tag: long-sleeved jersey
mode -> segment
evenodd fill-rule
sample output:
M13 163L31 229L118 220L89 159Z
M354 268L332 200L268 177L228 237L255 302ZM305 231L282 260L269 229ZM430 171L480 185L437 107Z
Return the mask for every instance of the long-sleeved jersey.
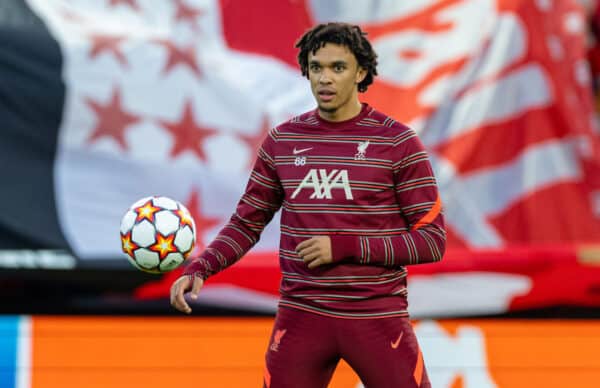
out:
M358 116L344 122L330 122L321 118L316 110L298 116L272 129L260 149L245 192L229 222L202 254L186 267L184 274L200 276L205 279L235 263L257 242L263 229L278 210L282 208L279 258L282 274L280 306L295 308L335 317L358 319L397 316L407 316L406 265L440 261L445 248L445 232L440 200L434 175L426 152L415 132L364 103ZM311 237L325 235L331 237L333 262L310 270L295 252L297 244Z

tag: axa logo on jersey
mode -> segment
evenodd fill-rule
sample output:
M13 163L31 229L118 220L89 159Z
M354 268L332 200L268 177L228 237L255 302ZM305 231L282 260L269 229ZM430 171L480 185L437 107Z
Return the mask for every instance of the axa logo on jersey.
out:
M351 200L353 197L348 175L348 171L344 169L340 170L336 169L329 171L325 169L310 169L299 185L293 193L290 199L294 199L303 189L312 189L313 193L311 194L310 199L332 199L332 189L343 189L344 191L345 198Z

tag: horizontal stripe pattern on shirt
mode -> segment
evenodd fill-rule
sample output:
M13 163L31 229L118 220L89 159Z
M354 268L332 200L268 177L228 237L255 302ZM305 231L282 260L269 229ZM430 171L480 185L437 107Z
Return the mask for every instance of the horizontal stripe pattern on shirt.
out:
M298 302L283 298L279 302L279 307L284 307L293 308L321 315L335 318L352 319L376 319L381 318L404 317L408 317L408 312L406 309L387 311L367 313L350 312L346 312L318 307L305 303Z
M394 188L394 185L389 183L376 182L349 180L349 184L353 191L357 190L362 191L379 191L388 190ZM303 179L285 179L280 181L284 189L288 189L295 190L299 186Z
M325 156L307 155L305 158L305 165L309 166L312 165L325 165L346 166L353 167L351 166L366 167L372 167L386 169L391 169L392 163L390 160L372 159L367 158L359 160L355 159L354 156L350 157L337 157ZM275 166L296 166L296 160L297 156L279 156L275 158Z
M385 205L374 205L370 206L366 205L362 206L348 205L338 204L340 205L320 204L292 204L284 200L282 208L289 212L296 213L330 213L353 214L368 214L372 215L389 214L398 214L400 210L399 206L395 204Z
M351 319L368 319L407 315L406 265L440 261L445 248L445 235L442 207L435 178L427 155L415 132L364 104L359 116L344 123L329 123L320 118L316 110L301 115L272 129L260 148L246 189L228 225L224 227L199 260L187 267L196 275L205 278L233 264L258 241L260 234L277 210L281 208L279 263L282 270L280 306L299 309L327 316ZM311 269L294 250L300 242L316 236L328 236L340 246L332 246L332 255L337 252L336 262Z
M285 235L296 237L300 237L324 235L330 234L345 235L381 236L381 237L393 235L400 235L409 230L406 228L382 229L369 229L347 228L340 229L332 228L309 228L293 227L282 224L281 227L281 233Z
M355 286L359 285L364 286L371 286L385 284L397 281L405 278L407 274L406 270L404 269L400 271L396 271L386 274L374 276L310 276L297 273L293 273L282 271L283 279L287 281L304 283L324 286L326 287Z

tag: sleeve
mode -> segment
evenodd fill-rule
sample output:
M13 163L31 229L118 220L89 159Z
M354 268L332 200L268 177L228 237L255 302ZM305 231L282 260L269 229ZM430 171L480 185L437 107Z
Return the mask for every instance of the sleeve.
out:
M257 154L256 162L250 175L245 191L228 223L222 228L216 237L197 258L190 260L182 273L189 276L199 276L205 280L210 276L223 270L236 262L257 243L263 230L281 206L284 192L277 174L273 154L274 141L273 130L263 143Z
M393 171L396 201L400 206L402 214L408 222L409 231L399 235L387 237L345 236L332 236L333 261L352 260L360 264L373 265L379 265L391 268L414 264L430 263L441 260L445 250L446 236L441 200L439 194L435 177L427 154L421 142L414 131L410 130L404 138L395 147L397 159L393 166Z

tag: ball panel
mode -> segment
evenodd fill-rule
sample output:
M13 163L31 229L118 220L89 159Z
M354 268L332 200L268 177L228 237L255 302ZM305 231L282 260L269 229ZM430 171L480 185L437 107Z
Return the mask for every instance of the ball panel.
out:
M136 213L131 210L128 210L123 217L121 223L120 230L121 234L125 234L131 230L135 222L136 218Z
M133 258L133 254L134 250L139 248L139 246L132 241L131 236L131 232L126 233L128 234L121 234L121 243L122 251L128 256Z
M172 270L176 268L182 263L183 263L184 259L183 255L180 253L171 253L167 255L165 259L160 262L159 268L161 272L167 272Z
M166 236L172 234L178 230L179 226L179 217L170 210L163 210L156 213L155 216L155 228L162 234Z
M133 208L132 210L136 215L136 222L140 222L145 219L153 223L155 220L155 214L163 209L154 205L151 200L150 200L140 206Z
M152 201L153 201L154 205L160 207L165 208L163 209L176 210L178 207L178 202L174 200L167 197L161 196L157 197L154 197Z
M189 226L185 226L177 232L175 238L174 243L177 248L182 252L187 254L193 247L195 241L195 237L192 230Z
M135 259L126 254L125 256L131 265L133 265L136 269L140 270L142 270L144 269L140 267L135 260Z
M138 245L142 247L147 247L155 243L156 239L155 235L156 231L152 223L151 224L148 220L144 220L139 223L133 226L132 233L132 241Z
M157 243L147 248L150 250L159 254L159 257L162 261L169 253L178 252L177 247L173 244L175 236L173 235L164 236L158 232L156 235Z
M180 211L181 212L180 216L182 219L182 224L188 224L190 225L195 237L195 232L196 228L195 226L195 222L189 211L184 205L180 203L179 205ZM190 221L188 222L184 222L188 220Z
M160 261L157 253L144 248L140 248L134 252L135 260L141 269L148 269L146 270L154 269L158 266Z
M136 208L140 206L141 206L147 202L154 197L149 196L140 199L133 204L130 208L131 209Z
M181 203L178 203L179 209L180 209L189 214L190 214L190 213L186 206Z

